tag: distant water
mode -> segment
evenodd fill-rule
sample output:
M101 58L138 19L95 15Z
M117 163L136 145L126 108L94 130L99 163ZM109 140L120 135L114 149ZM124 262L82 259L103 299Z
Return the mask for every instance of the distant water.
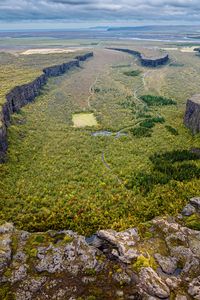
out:
M184 42L189 43L194 42L195 44L200 43L200 38L195 37L200 35L196 28L191 28L187 32L184 27L182 34L179 27L176 32L174 29L173 32L165 30L161 31L161 29L156 31L151 31L147 29L142 31L137 29L131 30L117 30L111 31L106 29L99 29L67 30L57 30L50 31L46 30L34 31L7 31L0 31L0 40L4 40L6 46L6 39L9 44L11 42L8 40L19 39L24 39L24 41L31 38L34 39L45 39L49 40L54 39L54 41L61 39L64 40L86 39L90 39L95 40L95 39L114 40L118 39L135 40L139 40L167 42ZM1 47L1 41L0 44Z
M196 31L182 31L185 33L175 32L169 32L165 31L161 32L146 31L128 30L123 30L109 31L106 29L84 29L82 30L78 30L58 31L54 30L50 31L13 31L14 32L8 31L8 32L0 30L0 51L23 51L28 49L39 48L53 48L72 47L74 48L79 47L83 48L98 47L100 41L120 41L123 45L123 40L130 41L144 41L166 43L180 43L196 45L200 45L200 33Z

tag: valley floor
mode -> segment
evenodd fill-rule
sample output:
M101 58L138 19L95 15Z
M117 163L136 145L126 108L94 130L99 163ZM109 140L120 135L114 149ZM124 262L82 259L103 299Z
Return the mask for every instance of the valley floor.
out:
M59 77L51 79L35 102L23 108L20 113L13 116L12 125L9 129L9 146L7 163L0 166L0 217L2 221L13 221L17 227L32 231L67 228L88 235L101 228L110 228L121 230L141 224L158 215L175 214L182 208L189 198L200 193L200 161L191 155L190 148L200 148L200 136L193 137L183 125L183 117L186 99L199 91L200 73L200 58L192 53L170 52L172 61L166 66L156 69L147 69L140 66L135 58L127 54L103 49L97 47L94 51L94 58L83 64L81 68ZM148 106L139 97L148 94L173 99L178 105ZM73 116L82 112L93 114L97 122L91 126L78 128L73 126ZM152 118L161 120L149 131L151 135L138 137L134 134L140 124L148 119L148 114ZM169 174L155 168L157 163L168 167L170 162L174 170ZM96 136L92 134L102 130L111 131L112 135ZM186 164L191 171L182 179L180 173ZM128 71L137 70L136 76L129 76ZM177 157L184 156L181 161Z

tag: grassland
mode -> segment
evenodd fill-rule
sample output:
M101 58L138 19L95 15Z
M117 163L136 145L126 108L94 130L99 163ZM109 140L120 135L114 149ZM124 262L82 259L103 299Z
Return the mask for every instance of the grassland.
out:
M52 229L69 228L88 235L100 228L111 228L119 230L139 225L158 215L177 214L189 198L200 194L200 160L190 154L190 148L200 148L200 137L191 135L182 123L186 99L199 91L200 73L200 58L194 54L172 51L173 62L167 66L154 70L141 67L133 57L123 53L95 49L95 58L87 62L81 70L75 70L65 75L51 79L35 102L23 108L20 113L13 116L12 125L9 129L9 147L7 163L0 166L0 220L13 221L18 227L32 231ZM98 122L98 130L107 130L117 133L127 133L123 136L116 135L97 137L91 135L95 128L75 128L72 121L73 115L81 112L94 114ZM162 97L173 100L173 105L150 105L141 99L148 95ZM152 131L149 136L134 136L133 131L141 124ZM126 76L132 70L137 70L137 76Z
M68 61L80 53L82 52L80 51L73 53L65 53L41 55L37 55L35 54L27 56L22 55L18 54L13 54L6 52L1 52L0 55L0 106L5 102L5 97L8 92L17 85L21 85L32 81L38 76L42 74L43 68L57 64L60 64Z

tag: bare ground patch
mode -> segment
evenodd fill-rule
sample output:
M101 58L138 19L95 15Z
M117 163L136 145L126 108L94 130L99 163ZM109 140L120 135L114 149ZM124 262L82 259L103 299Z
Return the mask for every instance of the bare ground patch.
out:
M78 113L80 114L75 114L72 116L72 120L74 125L74 127L79 128L88 126L92 127L93 126L97 126L98 124L96 119L93 113Z

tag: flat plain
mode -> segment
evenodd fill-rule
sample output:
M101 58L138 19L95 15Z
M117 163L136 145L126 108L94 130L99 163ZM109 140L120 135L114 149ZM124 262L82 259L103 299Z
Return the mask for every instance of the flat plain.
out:
M193 51L182 51L183 46L173 43L143 42L107 41L93 45L94 57L83 64L81 68L77 68L64 75L50 79L34 102L28 105L12 117L12 124L9 128L9 143L7 163L0 165L0 221L13 221L17 227L32 231L44 231L50 229L72 229L82 234L90 235L100 228L110 228L121 230L136 226L141 226L157 215L177 214L192 196L200 194L200 161L191 155L191 148L200 148L200 135L194 136L184 127L183 122L186 100L194 94L200 93L200 56ZM41 66L52 65L72 58L75 53L22 55L0 53L0 58L3 63L1 86L1 103L11 84L19 84L32 79L41 72ZM154 69L142 67L136 58L125 53L104 49L115 46L136 49L143 49L148 52L155 48L169 48L170 61L167 65ZM73 126L73 117L79 114L93 114L96 124L78 128ZM111 131L112 135L105 134L94 136L97 132ZM13 70L13 64L18 68Z

